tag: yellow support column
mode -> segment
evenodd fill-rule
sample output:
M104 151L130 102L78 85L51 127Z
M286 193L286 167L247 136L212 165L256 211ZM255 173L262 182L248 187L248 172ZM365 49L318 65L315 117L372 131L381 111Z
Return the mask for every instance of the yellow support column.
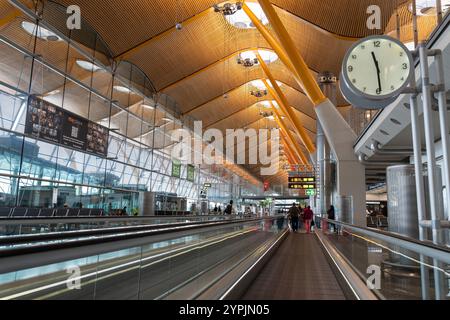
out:
M258 0L262 8L276 33L285 51L293 65L302 82L305 92L314 104L316 106L327 100L326 96L322 92L316 80L311 73L307 65L297 49L294 43L269 0Z
M279 130L281 131L281 135L284 147L285 147L284 150L290 161L290 164L293 165L301 163L302 161L297 159L297 157L293 151L290 146L287 138L283 131Z
M282 133L283 134L284 134L287 139L288 144L289 144L294 148L295 152L292 152L297 155L296 159L299 160L300 164L308 164L309 162L306 156L305 156L300 148L296 142L292 134L289 130L289 129L284 123L282 119L281 115L273 104L272 102L271 105L274 115L275 120L280 128Z
M299 85L303 89L304 87L300 77L297 72L288 56L276 38L272 36L272 35L264 25L260 21L247 5L244 2L243 7L244 11L258 30L265 39L274 50L277 54L280 59L292 74Z
M256 53L259 61L265 73L269 79L273 87L273 89L267 82L264 78L263 81L269 92L275 99L280 106L283 112L287 117L289 121L293 124L295 129L297 133L301 138L307 149L311 154L315 152L316 148L304 129L302 124L290 106L288 101L272 75L268 67L264 61L258 53Z
M288 144L284 140L283 138L284 152L285 156L286 156L288 161L290 165L294 165L296 162L293 157L291 153L289 151L287 147Z

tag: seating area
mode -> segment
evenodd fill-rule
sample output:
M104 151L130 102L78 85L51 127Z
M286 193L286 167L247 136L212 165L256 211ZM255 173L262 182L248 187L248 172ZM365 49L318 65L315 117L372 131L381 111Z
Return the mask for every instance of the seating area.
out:
M0 207L0 218L39 218L62 217L98 217L105 216L104 210L100 209L86 209L64 208L51 209L49 208L36 208L6 207Z
M367 217L367 226L371 228L388 228L388 220L386 217L382 216L378 216L374 217L371 216Z

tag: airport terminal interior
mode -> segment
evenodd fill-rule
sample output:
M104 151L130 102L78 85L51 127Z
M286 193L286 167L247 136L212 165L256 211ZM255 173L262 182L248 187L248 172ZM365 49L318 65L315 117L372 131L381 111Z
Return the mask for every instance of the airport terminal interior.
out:
M0 300L242 300L246 301L307 300L450 300L450 0L113 0L0 0Z

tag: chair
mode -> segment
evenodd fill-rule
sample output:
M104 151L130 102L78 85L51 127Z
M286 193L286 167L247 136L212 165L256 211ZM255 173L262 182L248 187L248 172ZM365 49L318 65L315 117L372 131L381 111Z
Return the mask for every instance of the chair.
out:
M103 210L99 209L92 209L90 215L91 216L102 216L103 214Z
M373 217L369 217L371 216L367 217L367 226L371 228L375 228L377 227L377 223L375 221L374 223Z
M90 215L91 209L80 209L79 214L78 216L81 217L89 217Z
M11 213L11 211L12 209L8 207L4 207L0 208L0 217L9 217Z
M27 213L28 208L14 208L12 213L11 217L25 217Z
M55 212L54 216L57 217L66 217L68 213L69 209L65 208L66 209L57 209Z
M55 209L51 209L45 208L47 209L41 209L39 216L40 217L53 217Z
M26 216L27 217L33 218L34 217L38 217L40 213L41 209L33 208L29 208L31 209L28 209Z
M70 217L77 217L79 215L80 209L69 209L67 216Z

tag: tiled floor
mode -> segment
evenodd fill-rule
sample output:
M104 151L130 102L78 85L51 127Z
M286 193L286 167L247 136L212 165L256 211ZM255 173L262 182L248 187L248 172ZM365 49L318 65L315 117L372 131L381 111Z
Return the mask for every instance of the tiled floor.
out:
M291 233L257 277L242 299L249 300L345 300L344 294L340 287L315 235L298 234Z

